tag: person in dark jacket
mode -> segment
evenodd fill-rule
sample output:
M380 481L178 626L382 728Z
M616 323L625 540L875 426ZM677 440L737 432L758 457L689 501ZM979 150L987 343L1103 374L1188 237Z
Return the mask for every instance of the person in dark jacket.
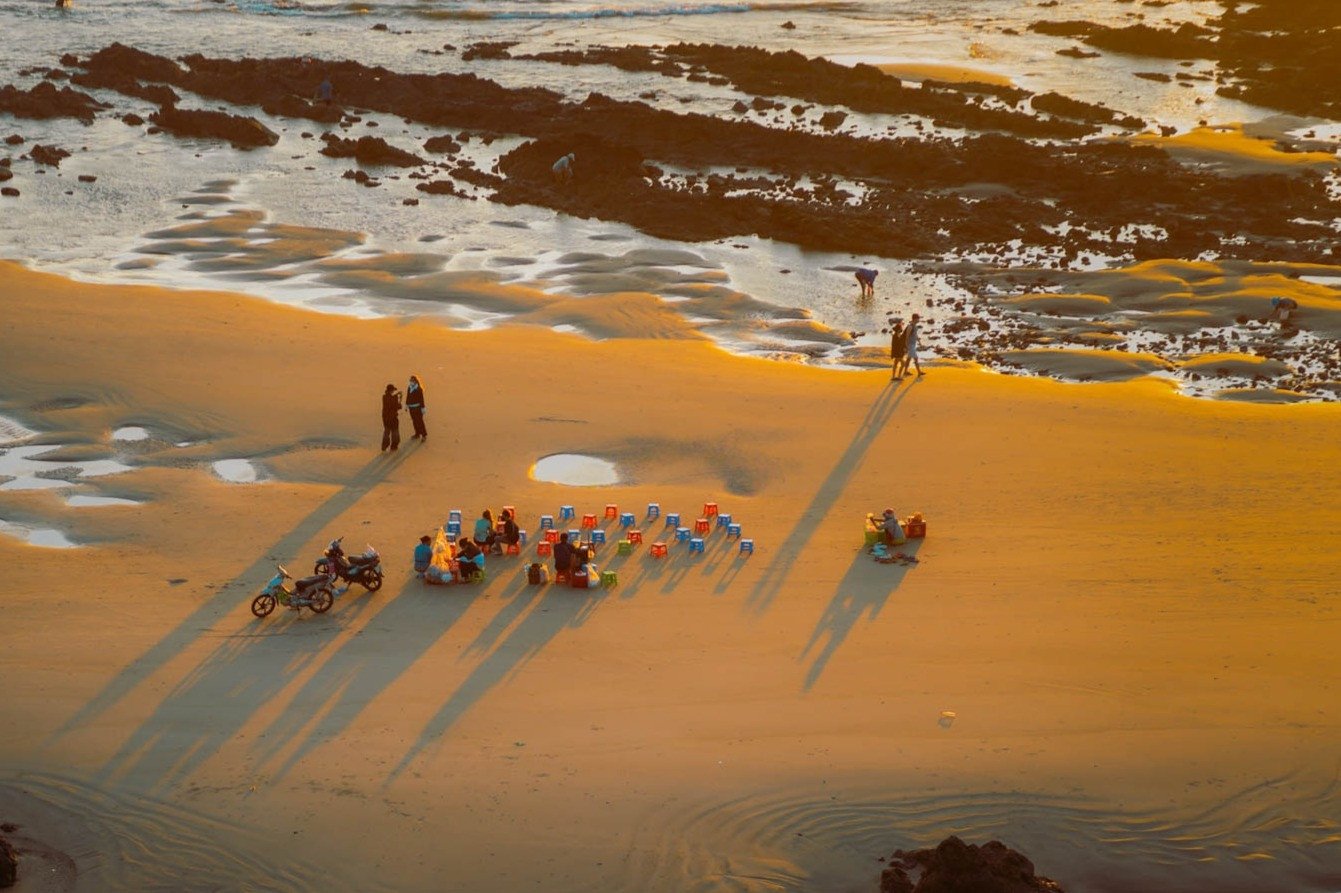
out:
M412 421L414 430L413 437L426 441L427 434L423 419L426 408L423 388L416 375L410 375L405 396L405 407Z
M484 553L470 538L461 537L458 542L458 553L456 557L458 561L460 581L464 583L469 582L484 570Z
M500 538L505 545L515 545L519 543L520 539L520 532L518 527L512 514L509 510L503 509L500 520L502 527Z
M553 551L556 575L560 573L566 574L571 572L576 558L576 551L569 541L567 532L560 534L559 540L554 546Z
M381 448L384 453L389 449L393 451L398 449L400 440L399 423L399 412L401 408L401 395L395 388L394 384L387 384L382 399L382 419L384 428Z

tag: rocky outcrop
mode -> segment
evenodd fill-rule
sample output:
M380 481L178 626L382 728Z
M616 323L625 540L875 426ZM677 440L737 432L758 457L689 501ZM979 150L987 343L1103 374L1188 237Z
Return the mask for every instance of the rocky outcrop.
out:
M70 152L55 146L49 146L35 143L29 153L30 158L37 164L46 166L59 167L61 160L70 156Z
M321 137L325 145L320 151L325 156L336 158L353 158L363 165L376 166L416 167L425 164L425 160L413 154L390 145L382 138L367 136L361 137L356 140L344 139L331 134L325 134Z
M86 124L92 124L96 111L107 107L88 94L66 87L58 88L48 81L41 81L26 92L11 85L0 86L0 112L6 112L16 117L40 120L65 117L77 119Z
M237 148L244 149L275 145L278 141L278 135L253 118L208 110L188 110L167 106L152 114L149 120L163 130L179 137L193 137L227 141Z
M896 851L881 876L880 893L1062 893L1062 888L1055 881L1036 875L1032 862L1022 854L995 840L979 846L966 843L951 835L934 848L911 851Z
M14 886L18 879L18 856L16 852L4 836L0 834L0 888L8 888Z

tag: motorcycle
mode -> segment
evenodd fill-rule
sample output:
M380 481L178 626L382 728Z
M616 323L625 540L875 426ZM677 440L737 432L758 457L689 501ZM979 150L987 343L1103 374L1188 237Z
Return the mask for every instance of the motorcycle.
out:
M277 572L252 602L251 611L258 618L267 617L279 603L295 611L307 606L315 613L323 613L329 610L334 602L333 586L335 581L335 574L327 573L319 574L294 581L294 589L287 588L284 581L294 579L282 565L277 565Z
M378 552L370 544L362 555L346 556L341 545L343 537L331 541L323 555L314 565L314 573L318 574L331 573L347 583L358 583L369 591L376 591L381 588L383 581L383 573Z

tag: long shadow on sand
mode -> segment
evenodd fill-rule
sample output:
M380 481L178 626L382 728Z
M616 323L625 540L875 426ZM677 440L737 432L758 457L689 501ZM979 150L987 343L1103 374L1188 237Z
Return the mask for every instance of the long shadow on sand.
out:
M871 445L903 400L919 382L915 377L907 387L901 388L892 380L877 398L859 427L851 442L817 490L810 504L798 514L796 524L783 542L778 545L775 555L746 601L756 613L764 613L776 596L798 557L842 493Z
M239 597L238 589L255 585L273 572L272 566L278 557L287 559L332 521L349 509L405 460L407 452L390 455L378 455L371 460L340 490L313 510L290 531L265 550L263 554L214 595L205 601L153 647L123 670L48 739L49 745L71 731L93 720L118 703L152 675L184 652L211 625L234 608Z
M506 681L564 629L580 627L606 595L602 589L575 589L564 586L548 586L542 596L512 631L461 683L421 731L419 737L389 774L385 783L389 784L408 768L419 755L447 732L457 720L496 686Z
M282 778L306 753L341 734L367 706L404 674L465 615L482 590L477 586L428 586L417 578L413 579L360 630L358 635L350 638L316 670L284 710L263 732L264 744L256 749L262 764L280 755L290 743L303 736L271 777Z
M866 549L861 549L841 581L801 653L800 659L804 659L824 640L806 672L802 688L807 691L815 685L830 660L863 616L867 615L868 621L874 621L890 596L898 589L911 565L875 563ZM914 556L922 541L914 539L897 550Z

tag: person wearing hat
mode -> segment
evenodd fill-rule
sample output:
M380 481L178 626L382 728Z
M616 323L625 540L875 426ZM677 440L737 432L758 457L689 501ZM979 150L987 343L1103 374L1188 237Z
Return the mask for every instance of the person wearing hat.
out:
M920 316L915 313L911 315L909 324L905 331L905 357L903 363L903 368L906 373L910 363L916 366L919 378L924 375L920 365L920 361L917 350L918 346L919 326Z
M1276 296L1271 299L1272 311L1271 317L1277 320L1283 324L1287 322L1292 312L1298 309L1298 303L1293 299Z
M906 544L906 536L897 515L892 508L886 508L883 513L882 529L885 543L890 546Z
M891 373L891 381L903 377L906 373L906 333L902 318L894 318L890 333L891 337L890 346L890 353L892 366Z
M561 182L568 182L572 180L573 176L572 164L575 160L575 153L570 152L559 159L552 165L552 171L556 179Z
M394 384L387 384L382 399L382 410L383 432L381 449L384 453L389 449L393 451L397 450L400 442L399 423L399 412L401 408L401 395L396 389Z

